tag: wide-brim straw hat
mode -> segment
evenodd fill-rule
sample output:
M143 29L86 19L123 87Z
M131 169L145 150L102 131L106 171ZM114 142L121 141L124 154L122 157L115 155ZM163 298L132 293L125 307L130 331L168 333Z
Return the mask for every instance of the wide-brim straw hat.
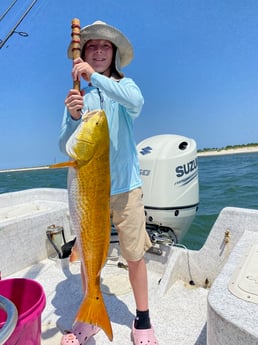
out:
M120 73L119 69L128 65L132 61L133 57L133 48L131 44L125 35L120 31L114 27L111 26L102 21L97 21L87 26L83 27L80 31L80 40L81 50L82 50L86 42L93 39L102 39L107 40L113 43L117 48L116 67ZM72 43L69 44L68 51L68 57L72 59L73 58L72 51Z

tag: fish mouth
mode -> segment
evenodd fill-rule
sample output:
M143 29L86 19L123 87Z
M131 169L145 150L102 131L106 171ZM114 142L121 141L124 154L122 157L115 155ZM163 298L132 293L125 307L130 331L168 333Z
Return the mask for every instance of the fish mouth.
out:
M81 138L78 139L77 137L77 142L80 143L81 142L82 143L86 143L92 145L94 145L95 142L93 141L85 140Z

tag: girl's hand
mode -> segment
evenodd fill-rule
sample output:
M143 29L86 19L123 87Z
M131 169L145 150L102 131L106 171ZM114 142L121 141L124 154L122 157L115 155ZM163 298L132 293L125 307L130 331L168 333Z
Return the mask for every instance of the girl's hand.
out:
M84 61L80 58L78 58L74 60L74 65L72 70L72 74L73 80L80 80L81 77L88 82L90 82L91 76L95 71L94 70L88 63Z
M68 94L65 100L65 105L66 105L69 112L74 120L79 120L81 117L81 112L84 107L83 96L78 90L72 89L71 89Z

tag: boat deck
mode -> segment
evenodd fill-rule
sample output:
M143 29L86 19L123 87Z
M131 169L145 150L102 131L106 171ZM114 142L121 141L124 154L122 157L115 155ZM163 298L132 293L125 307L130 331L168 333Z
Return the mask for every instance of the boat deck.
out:
M166 344L187 345L206 345L206 335L207 289L191 286L181 281L177 281L164 296L160 297L157 291L161 275L157 266L152 270L153 263L149 263L150 308L151 317L160 345ZM76 262L68 264L66 260L61 264L60 260L47 259L12 275L12 277L22 277L35 279L41 283L44 288L47 298L47 304L42 314L42 345L55 345L60 343L61 331L70 328L77 310L81 302L82 296L80 273L80 263ZM105 301L111 320L114 337L113 342L110 342L104 332L102 331L89 341L89 345L97 344L101 345L108 344L120 345L132 344L131 337L131 327L135 312L134 301L128 278L126 269L120 268L116 264L123 260L118 257L113 257L108 260L103 270L102 289Z
M160 345L258 345L257 323L258 319L257 255L258 251L258 210L244 209L229 207L222 210L212 228L202 248L196 251L184 248L159 245L163 255L146 254L149 282L150 316ZM80 262L69 263L67 259L52 258L57 253L50 250L45 231L53 224L63 227L68 242L73 238L70 229L66 190L39 189L30 191L9 193L0 196L4 219L0 220L1 233L0 240L1 255L0 262L0 270L3 278L20 277L38 280L43 287L46 295L47 304L42 314L42 345L59 345L63 330L70 330L74 319L82 299L82 291L80 273ZM102 330L87 344L109 345L131 345L131 328L135 313L134 299L128 278L128 272L124 267L125 263L119 253L119 245L112 241L107 262L102 272L101 286L115 337L111 343ZM28 201L38 206L29 216L27 212ZM15 210L18 206L19 214L14 215L6 209ZM229 290L233 287L238 293Z

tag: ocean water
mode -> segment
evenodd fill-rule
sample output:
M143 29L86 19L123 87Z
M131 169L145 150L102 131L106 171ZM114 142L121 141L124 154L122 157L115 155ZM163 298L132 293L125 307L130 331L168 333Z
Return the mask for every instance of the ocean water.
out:
M198 157L199 177L200 199L199 209L196 216L187 234L184 239L184 244L190 248L195 249L199 249L206 239L211 229L221 210L225 207L237 207L254 209L258 209L258 153L244 153L242 154L236 154L219 156L203 157Z
M201 157L198 158L200 193L200 202L197 214L191 226L182 243L192 249L199 249L205 241L218 215L223 208L229 206L256 209L258 209L258 153L245 153L243 154L236 154L219 156ZM66 188L67 173L67 169L48 169L44 170L34 170L3 172L0 173L0 193L4 193L26 189L47 187L48 188Z

